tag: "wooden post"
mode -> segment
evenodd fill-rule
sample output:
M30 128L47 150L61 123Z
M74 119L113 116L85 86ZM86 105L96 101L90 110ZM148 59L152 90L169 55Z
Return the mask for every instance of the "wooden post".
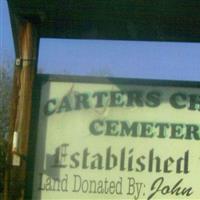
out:
M7 152L7 167L5 172L4 189L4 196L3 194L4 200L8 200L9 198L9 189L10 177L12 158L12 153L11 148L12 150L12 144L13 134L15 127L15 122L17 110L18 101L19 85L19 80L21 69L22 68L16 67L15 66L13 80L13 84L11 100L11 105L9 125L10 127L8 139Z
M32 91L34 79L36 73L36 69L38 50L38 43L39 39L37 34L37 30L34 24L28 21L24 21L20 23L19 30L17 34L18 44L19 50L18 48L19 55L18 62L15 70L13 88L12 109L10 127L9 143L8 147L9 149L8 160L9 168L6 174L6 180L8 184L6 184L4 196L4 200L24 200L24 193L26 173L26 165L27 167L26 159L28 150L28 146L29 130L31 117ZM14 131L18 135L17 139L18 144L18 148L13 153L13 137ZM13 160L16 156L19 160L19 163L13 166Z

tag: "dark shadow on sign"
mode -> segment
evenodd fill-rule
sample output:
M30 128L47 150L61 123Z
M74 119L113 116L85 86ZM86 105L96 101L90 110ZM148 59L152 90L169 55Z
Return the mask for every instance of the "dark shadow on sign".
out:
M37 192L37 200L41 199L41 192L39 189L39 174L38 174L36 186L34 184L34 175L36 168L40 170L42 170L38 173L43 173L44 169L43 169L45 157L45 146L46 148L45 140L46 142L47 123L46 116L45 118L42 114L43 109L41 107L41 101L45 102L49 99L49 95L50 85L42 80L36 79L35 86L34 91L33 89L32 108L31 129L29 139L29 146L27 164L27 171L26 184L25 195L25 199L32 199L33 189L38 191ZM41 94L42 90L41 89L44 85L45 89L45 91L44 89L41 97ZM36 161L39 160L39 165L36 166ZM38 146L40 147L40 151L38 153Z

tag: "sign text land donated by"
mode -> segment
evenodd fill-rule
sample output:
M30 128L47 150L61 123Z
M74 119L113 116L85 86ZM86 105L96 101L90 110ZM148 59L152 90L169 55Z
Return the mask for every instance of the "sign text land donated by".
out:
M32 199L39 199L153 199L200 199L200 90L196 88L171 86L158 86L130 84L94 83L80 82L66 82L48 81L41 86L40 110L38 119L36 151Z

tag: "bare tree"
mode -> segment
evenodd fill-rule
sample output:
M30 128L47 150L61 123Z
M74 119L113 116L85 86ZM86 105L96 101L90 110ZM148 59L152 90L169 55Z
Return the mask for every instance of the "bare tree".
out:
M1 67L0 65L0 134L3 138L4 137L8 134L9 118L10 100L11 90L12 80L11 75L10 68L2 65Z
M113 76L113 73L110 68L107 68L103 67L95 70L93 70L89 73L87 74L91 76L105 77L109 77Z
M1 198L1 192L3 191L3 187L4 171L6 166L6 162L5 158L6 154L6 142L5 138L8 134L9 124L9 120L10 100L12 81L11 70L10 66L7 61L6 63L8 64L0 64L0 200Z

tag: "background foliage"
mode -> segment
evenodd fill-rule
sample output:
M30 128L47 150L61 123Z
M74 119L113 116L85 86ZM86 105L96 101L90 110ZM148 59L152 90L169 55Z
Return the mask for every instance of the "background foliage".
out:
M0 193L2 192L3 188L4 170L6 166L6 138L8 135L9 128L10 100L11 93L12 79L12 75L11 64L8 63L10 62L5 62L0 64ZM1 199L1 195L0 197Z
M8 133L9 119L10 99L12 82L12 79L11 74L12 74L9 66L3 65L0 68L0 134L2 137L6 137Z

